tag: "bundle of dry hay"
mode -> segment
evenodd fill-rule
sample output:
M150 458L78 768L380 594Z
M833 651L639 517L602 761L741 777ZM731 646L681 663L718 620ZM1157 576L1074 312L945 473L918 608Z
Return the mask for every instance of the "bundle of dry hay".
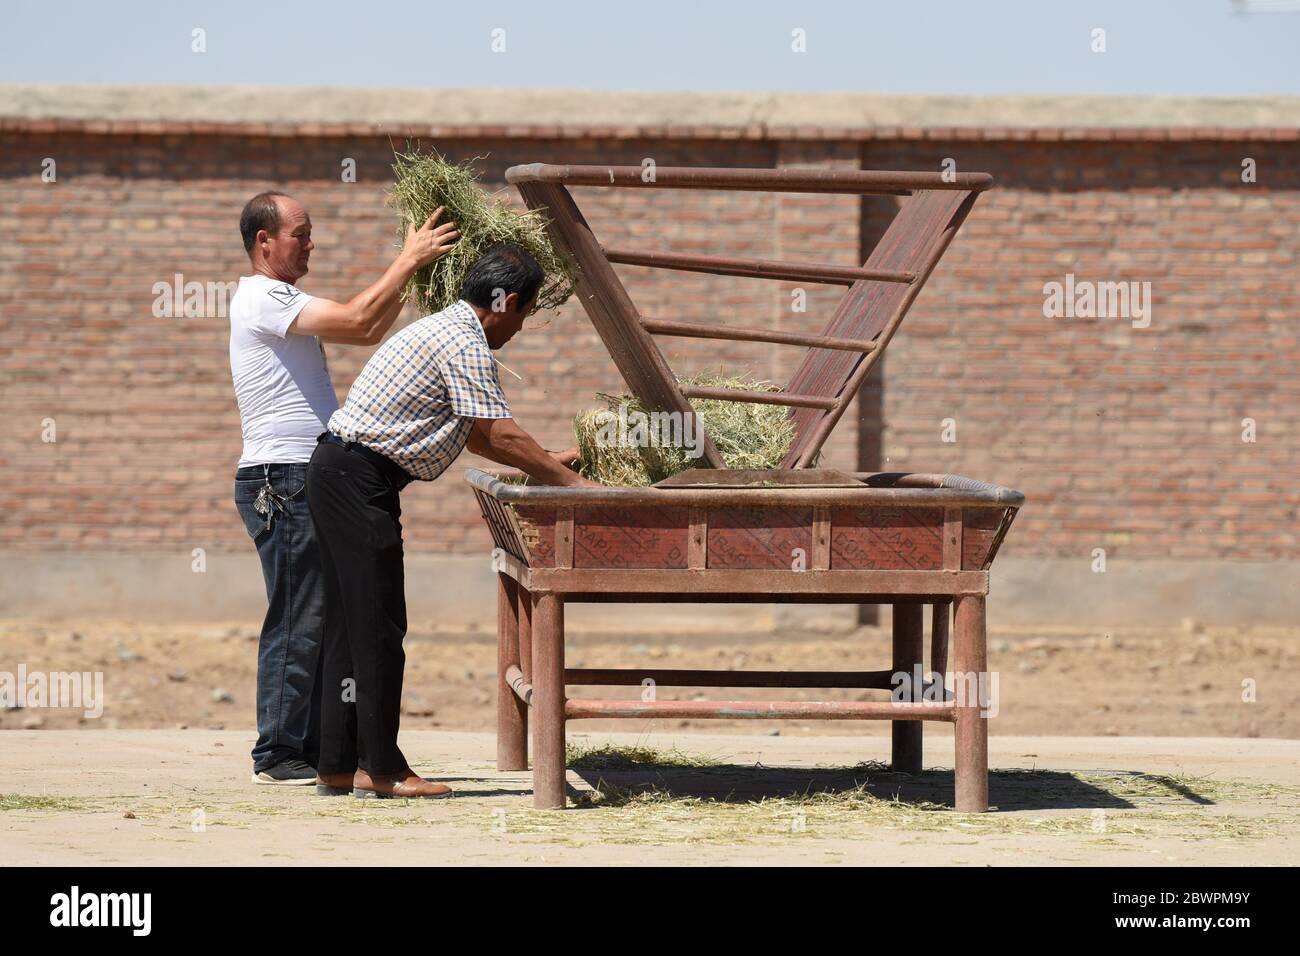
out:
M489 195L478 183L478 174L470 161L454 165L435 152L424 153L408 144L406 152L395 152L393 168L396 179L388 198L400 215L399 241L405 237L408 224L422 225L439 206L446 207L440 222L455 221L461 237L446 255L417 272L404 290L403 301L414 301L425 314L440 311L455 303L460 297L465 276L474 262L496 242L517 243L534 257L547 275L538 296L538 309L552 309L563 303L573 291L573 265L553 247L545 230L546 218L537 211L517 212L499 198Z
M574 420L574 430L581 455L579 471L586 478L611 486L646 486L690 468L706 466L703 458L691 455L692 447L699 449L699 430L675 419L655 418L635 396L599 393L607 408L580 413ZM794 439L794 428L786 406L698 399L692 401L704 432L711 438L730 469L769 469L778 468ZM772 383L725 375L720 371L682 379L681 385L759 391L780 391Z

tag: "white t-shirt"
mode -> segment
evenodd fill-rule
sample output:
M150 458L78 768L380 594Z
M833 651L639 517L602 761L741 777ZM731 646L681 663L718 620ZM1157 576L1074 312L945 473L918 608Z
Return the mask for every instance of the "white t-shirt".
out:
M259 275L241 277L229 308L231 326L230 361L235 392L241 418L244 446L239 466L279 463L303 463L309 461L318 437L338 405L322 346L317 337L287 332L290 325L313 297L290 284Z

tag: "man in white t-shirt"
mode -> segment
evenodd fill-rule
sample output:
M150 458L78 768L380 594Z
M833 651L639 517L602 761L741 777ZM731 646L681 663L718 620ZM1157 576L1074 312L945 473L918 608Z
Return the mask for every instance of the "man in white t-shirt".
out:
M312 223L304 207L284 193L264 192L252 198L241 213L240 232L251 264L230 304L230 364L245 440L235 479L235 503L260 557L269 605L260 637L256 699L258 739L252 752L254 783L309 785L315 780L319 741L319 673L326 587L304 491L307 463L337 404L322 343L377 345L399 315L401 290L416 270L442 256L458 238L454 223L437 224L443 210L439 209L419 228L410 225L403 248L379 280L345 303L307 295L295 285L308 272Z

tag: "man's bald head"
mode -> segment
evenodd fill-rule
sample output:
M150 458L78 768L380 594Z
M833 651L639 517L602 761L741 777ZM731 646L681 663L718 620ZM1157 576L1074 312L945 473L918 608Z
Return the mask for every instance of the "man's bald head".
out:
M240 218L240 230L245 249L256 272L289 282L295 282L308 271L308 257L314 246L311 240L311 222L305 208L292 197L277 191L266 191L255 196L246 203Z

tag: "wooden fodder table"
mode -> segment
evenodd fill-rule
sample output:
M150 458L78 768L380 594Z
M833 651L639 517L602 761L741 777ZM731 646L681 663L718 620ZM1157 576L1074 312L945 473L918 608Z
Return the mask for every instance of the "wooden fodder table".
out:
M1023 499L1018 492L954 476L857 474L830 485L728 486L726 473L692 472L704 484L600 489L516 485L475 469L466 473L493 536L498 577L498 768L526 770L531 709L536 806L555 809L565 804L565 722L585 718L706 718L885 719L893 721L892 760L895 770L921 770L923 720L948 721L955 726L956 808L965 811L987 810L987 720L979 714L986 702L968 690L986 673L985 609L989 567ZM571 602L648 602L889 603L893 605L893 659L888 670L828 672L565 668L564 607ZM567 685L616 686L805 687L895 689L894 674L924 672L924 606L933 606L929 672L946 674L950 614L954 631L951 691L938 684L915 685L911 700L853 701L750 701L604 700L566 697Z
M897 770L920 771L924 720L955 724L956 807L968 811L987 810L987 728L975 686L986 678L985 605L990 565L1024 497L1017 491L953 475L844 473L816 468L822 446L893 336L991 176L979 173L658 167L532 165L511 167L505 174L531 208L545 211L551 241L577 265L575 293L632 393L650 410L694 416L693 397L788 406L795 438L779 469L731 472L710 437L702 435L702 465L647 488L566 488L517 485L476 469L465 473L493 537L498 586L498 767L525 770L531 710L536 805L553 809L565 806L565 727L567 720L608 717L883 719L892 721L892 761ZM564 606L572 601L857 603L893 605L893 657L890 670L829 672L565 668ZM598 241L569 191L570 186L646 189L730 190L891 196L897 200L897 213L861 267L605 247ZM820 331L739 327L661 319L640 315L614 269L614 264L844 286L845 294ZM786 388L776 392L683 387L656 343L655 336L760 341L805 350ZM640 685L656 686L864 688L896 691L882 701L695 701L568 699L565 687ZM932 607L930 672L946 674L949 631L954 631L952 688L925 676L900 696L894 675L923 672L924 609ZM860 200L850 200L845 213L858 215Z

